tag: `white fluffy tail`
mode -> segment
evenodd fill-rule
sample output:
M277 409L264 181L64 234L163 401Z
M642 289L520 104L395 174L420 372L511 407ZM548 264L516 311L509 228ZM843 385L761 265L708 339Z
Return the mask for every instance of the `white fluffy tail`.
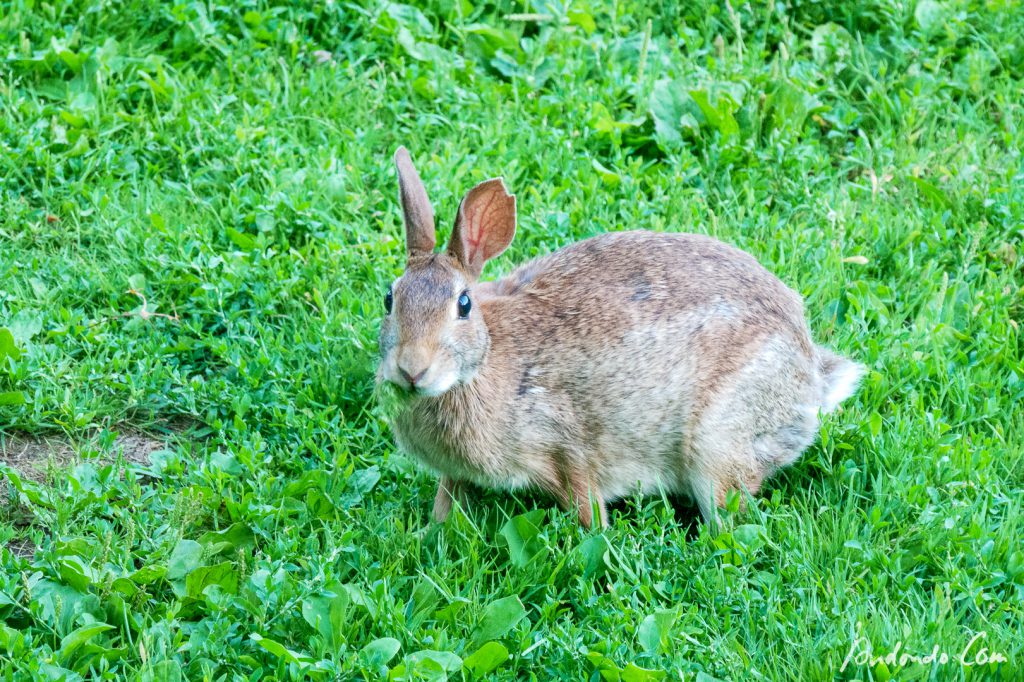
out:
M819 373L822 378L823 387L820 405L823 413L831 412L844 400L852 395L856 390L865 370L864 366L840 356L825 348L817 347Z

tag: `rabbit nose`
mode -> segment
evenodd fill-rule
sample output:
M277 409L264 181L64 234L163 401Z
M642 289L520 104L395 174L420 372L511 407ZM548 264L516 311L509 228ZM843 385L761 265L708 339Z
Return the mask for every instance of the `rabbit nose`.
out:
M413 387L420 380L421 380L426 373L428 368L425 368L414 375L409 372L403 367L399 366L398 370L401 376Z

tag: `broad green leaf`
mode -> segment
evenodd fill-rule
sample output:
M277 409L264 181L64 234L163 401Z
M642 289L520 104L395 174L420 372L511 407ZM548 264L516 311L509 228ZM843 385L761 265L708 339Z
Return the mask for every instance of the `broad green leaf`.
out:
M505 523L500 532L508 544L511 560L517 567L524 567L532 560L547 549L539 537L541 524L545 515L545 510L538 509L511 518Z
M422 577L416 584L407 603L405 611L408 622L408 627L415 629L429 617L433 616L439 599L436 588L433 582Z
M619 681L621 674L621 670L612 660L599 652L591 651L586 656L588 661L600 675L602 679L612 681Z
M787 80L781 80L768 98L767 105L771 112L772 127L776 130L786 132L793 135L801 133L807 120L810 115L823 111L827 108L816 98L799 85Z
M3 363L6 358L10 358L16 361L21 358L22 352L16 343L13 335L11 331L4 327L0 327L0 363Z
M679 614L678 608L658 610L644 618L637 631L637 637L640 644L646 653L653 655L667 652L672 636L672 631Z
M43 324L42 323L43 318L41 313L30 309L23 309L13 316L8 323L7 326L14 339L16 345L20 347L29 342L42 331Z
M67 665L72 662L75 652L85 644L97 636L104 632L114 629L114 626L104 623L97 623L81 627L70 633L61 640L61 644L57 653L59 662Z
M41 580L32 587L32 596L38 617L47 622L54 623L59 632L71 632L76 622L86 614L95 621L103 617L103 612L99 599L93 594L85 594L66 585L48 580Z
M722 95L712 104L709 93L703 90L689 90L690 96L697 105L711 126L717 129L723 137L730 137L739 133L739 126L733 115L735 105L728 96Z
M203 546L192 540L180 540L172 552L167 565L166 579L171 583L177 596L182 597L187 596L186 578L191 572L202 565L203 557Z
M429 661L439 667L442 672L449 673L458 671L462 666L462 659L452 652L432 650L422 650L410 654L405 658L406 665L418 670L424 663ZM425 666L428 671L431 666Z
M36 277L31 277L28 281L31 288L38 299L42 299L46 298L49 291L48 285L42 280Z
M391 19L399 25L408 29L420 36L431 36L435 33L433 25L421 10L412 5L392 2L384 2L381 6Z
M337 503L339 507L344 508L354 506L359 503L364 495L372 490L381 478L381 473L379 468L375 465L364 469L357 470L348 478L346 489L339 498Z
M252 633L249 637L263 648L284 661L298 665L301 669L307 667L316 660L310 655L288 649L283 645L276 641L271 639L265 638L258 634Z
M506 634L521 620L526 617L526 610L518 597L513 595L489 603L484 609L481 620L471 638L475 646L479 646L484 642L501 638Z
M82 676L72 670L46 662L39 664L39 670L40 676L36 678L50 682L82 682Z
M115 579L111 583L111 588L127 599L130 599L136 596L140 591L139 587L127 577L120 577Z
M928 34L937 33L942 27L946 20L947 11L943 4L935 0L918 0L914 12L914 17L921 30Z
M24 645L25 637L23 633L0 622L0 651L12 655ZM0 591L0 605L9 605L15 603Z
M876 411L871 413L868 420L870 430L873 437L877 437L881 431L883 426L883 417Z
M684 87L679 83L670 79L663 79L656 82L651 94L649 107L655 127L655 135L658 142L663 148L668 149L682 144L683 139L681 134L684 118L687 114L687 105L691 100Z
M330 475L325 469L313 469L307 471L287 484L284 489L283 494L286 496L299 498L303 496L308 490L313 489L325 490L330 480Z
M92 669L98 668L103 664L107 664L108 667L126 658L131 652L127 644L120 647L107 647L91 641L82 646L75 658L73 669L82 674L86 674ZM114 597L105 606L118 610L127 608L121 599ZM130 614L128 618L134 628L137 624Z
M333 517L337 510L333 502L330 497L320 490L314 488L307 491L304 500L304 502L309 514L312 518L329 519Z
M516 53L519 49L518 37L513 31L484 24L471 24L461 29L473 38L486 58L493 58L498 51L502 50L508 53Z
M723 531L716 536L714 540L714 545L718 551L714 554L721 557L724 564L729 564L735 566L743 565L745 561L745 552L741 544L736 541L731 532ZM735 508L738 508L738 499L733 498Z
M733 538L743 546L747 551L753 551L760 547L764 541L763 533L764 527L754 524L745 524L737 527L732 531Z
M1011 578L1020 583L1024 584L1024 552L1018 551L1014 551L1009 557L1007 561L1007 571Z
M646 119L642 117L633 117L626 120L616 120L606 106L599 102L593 102L590 109L589 125L593 130L616 139L618 135L635 127L643 125Z
M622 182L622 178L619 174L603 165L596 159L592 159L591 164L592 168L597 172L599 176L605 184L612 187L618 186Z
M828 65L843 66L852 54L853 39L847 30L837 24L829 22L818 26L814 29L811 38L811 52L816 63L823 66Z
M230 561L210 566L203 566L193 569L185 579L185 596L198 599L202 596L205 589L212 585L217 585L225 592L233 594L238 590L238 576Z
M301 614L308 624L322 636L331 653L338 654L341 650L345 642L343 631L346 620L346 615L350 602L349 594L342 585L336 583L327 587L327 591L319 595L308 597L302 601Z
M202 564L203 548L199 543L192 540L183 539L179 541L172 552L168 562L166 577L170 580L182 579L190 572Z
M629 663L621 672L620 677L621 682L659 682L665 679L667 675L665 671L641 668L633 663Z
M226 227L226 232L230 240L240 249L244 251L250 251L254 249L257 242L254 236L230 227Z
M367 667L374 669L386 664L401 650L401 644L397 639L387 637L374 640L365 646L360 652L360 657Z
M221 553L227 550L234 550L240 548L247 548L253 546L255 537L251 527L241 522L237 522L219 531L209 531L198 538L198 542L206 547L208 553L212 555Z
M87 592L89 588L97 579L96 573L81 557L72 555L62 557L56 562L59 574L63 582L82 592Z
M54 506L46 489L41 487L31 480L23 480L16 470L10 467L0 463L0 472L10 487L22 495L30 502L41 507L52 509Z
M601 576L612 567L610 556L610 548L607 538L603 535L594 535L583 541L576 550L583 559L583 577L588 579Z
M568 11L567 16L570 24L578 26L584 30L588 35L593 33L598 28L593 16L588 10L580 8L575 8Z
M26 402L25 396L22 391L9 391L5 392L0 392L0 406L12 406L21 405Z
M218 451L210 455L209 462L212 469L218 470L230 475L238 476L242 474L243 470L242 464L238 462L237 458L233 454Z
M478 676L483 676L496 669L508 661L509 657L508 649L501 642L491 641L486 643L463 661L463 666Z
M460 69L465 65L462 57L431 42L417 40L411 31L402 26L398 32L398 42L408 56L418 61L434 64L447 64Z
M158 565L147 565L140 568L128 576L132 582L139 585L150 584L165 576L167 571L166 567Z

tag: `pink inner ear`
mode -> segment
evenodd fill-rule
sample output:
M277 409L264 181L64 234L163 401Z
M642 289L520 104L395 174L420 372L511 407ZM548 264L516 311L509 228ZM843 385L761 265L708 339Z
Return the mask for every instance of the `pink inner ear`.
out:
M501 178L495 178L479 184L470 190L461 202L452 239L449 245L449 252L456 257L473 277L478 277L486 261L500 254L512 240L515 230L515 197L508 193Z
M462 238L466 246L467 260L471 263L482 265L490 256L487 247L487 235L484 229L487 220L492 219L500 206L499 202L501 198L498 192L493 191L488 193L487 201L483 202L475 202L464 212L465 228L462 234Z

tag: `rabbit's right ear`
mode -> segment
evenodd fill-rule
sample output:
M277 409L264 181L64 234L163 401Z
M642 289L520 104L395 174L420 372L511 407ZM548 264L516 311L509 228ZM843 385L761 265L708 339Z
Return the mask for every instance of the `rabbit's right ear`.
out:
M413 164L408 150L402 145L396 152L394 158L398 176L400 193L400 200L403 210L406 235L408 257L433 253L436 242L435 236L434 213L423 184Z

